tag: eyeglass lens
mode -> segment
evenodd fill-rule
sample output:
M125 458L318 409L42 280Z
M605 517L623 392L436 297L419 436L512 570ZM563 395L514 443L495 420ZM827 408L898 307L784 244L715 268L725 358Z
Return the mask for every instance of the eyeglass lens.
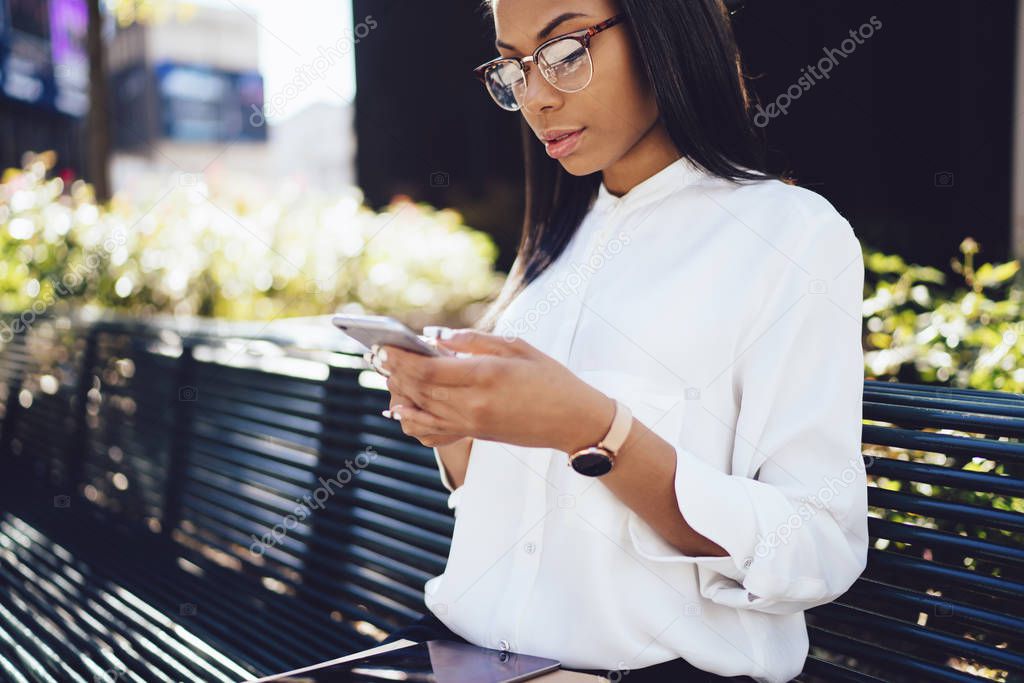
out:
M589 83L593 74L593 67L588 50L577 39L567 38L553 42L537 54L537 65L544 78L553 86L562 92L576 92L585 88ZM506 62L489 70L486 76L487 87L497 104L506 109L515 110L522 106L526 91L526 75L516 62Z

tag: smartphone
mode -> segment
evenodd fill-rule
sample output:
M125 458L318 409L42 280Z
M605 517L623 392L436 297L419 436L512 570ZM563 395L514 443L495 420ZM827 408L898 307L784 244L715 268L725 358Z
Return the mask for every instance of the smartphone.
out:
M348 336L358 341L368 349L374 344L395 346L412 352L430 356L453 356L453 352L447 349L435 346L426 336L418 335L399 321L388 316L364 315L351 315L337 314L332 317L332 323Z

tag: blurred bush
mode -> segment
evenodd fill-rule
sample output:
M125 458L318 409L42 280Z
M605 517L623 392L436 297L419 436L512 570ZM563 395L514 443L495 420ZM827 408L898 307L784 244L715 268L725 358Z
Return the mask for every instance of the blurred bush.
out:
M980 247L972 238L962 241L960 259L951 260L952 270L963 278L963 284L954 288L947 285L945 273L935 268L908 264L898 256L865 250L866 291L864 300L866 368L868 376L957 386L1018 392L1024 391L1024 324L1021 320L1023 292L1019 277L1020 263L1016 260L996 265L989 262L976 267L974 261Z
M264 320L324 315L339 310L394 315L416 329L428 324L472 326L505 278L493 269L498 250L489 236L464 225L460 214L398 198L378 214L364 206L358 188L333 195L292 185L269 187L236 178L209 179L202 176L151 179L129 194L118 195L106 207L97 206L89 186L79 181L67 188L61 179L47 177L55 160L52 154L29 155L23 169L5 171L0 189L0 311L91 305L138 315L167 313L239 320ZM1024 330L1019 262L974 265L980 247L968 237L952 267L964 283L953 287L939 268L908 264L900 257L865 248L865 364L868 377L1024 392Z
M337 310L393 315L417 329L426 323L468 327L501 286L504 276L493 269L498 250L488 235L465 226L459 213L399 199L378 213L365 207L357 188L335 195L296 186L267 187L230 178L214 181L187 175L139 183L140 190L115 196L108 206L98 206L89 186L79 181L66 188L62 179L47 177L55 160L52 154L29 155L23 169L7 169L0 182L0 310L41 312L76 306L95 306L141 316L162 313L216 317L231 320L264 320L329 314Z

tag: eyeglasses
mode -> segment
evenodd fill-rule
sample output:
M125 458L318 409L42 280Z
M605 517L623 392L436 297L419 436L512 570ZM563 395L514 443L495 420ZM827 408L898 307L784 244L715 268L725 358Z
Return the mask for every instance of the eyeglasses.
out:
M526 76L526 62L532 62L538 66L541 74L550 84L561 92L572 93L585 89L593 79L594 67L589 47L593 36L626 20L626 14L619 14L591 27L552 38L539 45L532 55L524 58L496 58L475 68L473 72L484 84L490 95L499 106L508 111L517 111L522 107L527 89Z

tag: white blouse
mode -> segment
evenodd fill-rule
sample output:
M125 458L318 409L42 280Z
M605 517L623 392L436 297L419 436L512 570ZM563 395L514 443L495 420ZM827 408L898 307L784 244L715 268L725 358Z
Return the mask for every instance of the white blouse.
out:
M724 676L749 675L760 681L786 681L800 673L809 647L803 610L834 600L848 588L864 569L868 544L866 486L861 446L863 367L861 319L864 270L861 249L848 221L820 194L775 180L732 183L701 171L683 157L617 198L601 185L596 201L561 257L514 299L499 319L496 333L516 335L558 360L586 382L629 405L635 417L676 448L675 490L682 515L694 529L724 547L729 556L688 556L668 543L596 478L576 474L561 451L474 439L464 484L453 490L436 450L440 473L457 520L445 572L425 582L425 605L454 632L477 645L555 658L568 668L635 669L682 657L699 668Z

